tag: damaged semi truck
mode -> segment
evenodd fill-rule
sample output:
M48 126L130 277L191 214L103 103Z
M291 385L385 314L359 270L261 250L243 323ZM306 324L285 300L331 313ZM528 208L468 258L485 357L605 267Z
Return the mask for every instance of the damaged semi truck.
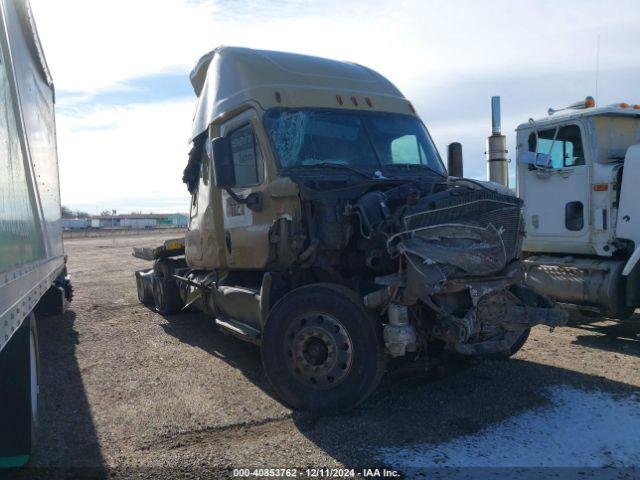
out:
M510 356L523 346L533 325L563 325L567 315L548 298L523 285L523 268L518 259L523 238L522 201L500 185L448 176L434 143L411 103L383 76L363 66L294 54L222 46L201 58L190 77L198 98L188 163L183 178L192 196L189 228L184 238L167 241L159 247L134 248L134 256L155 261L152 269L136 272L139 299L166 314L190 307L209 313L221 329L260 345L264 369L277 394L288 406L309 410L346 409L363 401L375 388L384 371L386 357L412 356L426 358L435 347L467 355L489 354ZM460 168L461 157L452 157L452 167Z

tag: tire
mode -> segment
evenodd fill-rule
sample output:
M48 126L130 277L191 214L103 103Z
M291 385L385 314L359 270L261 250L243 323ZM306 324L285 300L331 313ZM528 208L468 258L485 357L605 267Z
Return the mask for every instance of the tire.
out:
M601 318L605 316L602 312L598 311L590 310L585 308L577 307L577 311L584 317L592 319Z
M16 332L10 342L0 354L0 413L0 467L22 467L29 461L35 447L38 425L39 397L39 381L40 375L38 341L35 317L32 312Z
M516 340L508 350L501 352L501 356L504 358L509 358L516 354L525 344L531 332L531 328L528 328L522 332L522 333Z
M63 284L63 286L66 302L71 303L73 299L74 293L74 289L72 283L68 281Z
M625 306L616 311L617 312L612 312L607 315L610 318L622 321L625 321L630 319L634 316L635 312L635 307L629 307Z
M177 282L173 277L175 261L169 259L157 260L154 265L153 292L153 300L156 311L162 314L171 314L179 312L184 307L184 303L180 295L180 291Z
M531 307L546 308L552 308L556 305L551 299L539 293L525 285L513 285L510 291L526 305ZM503 351L498 354L498 358L506 359L511 357L517 353L525 344L531 332L531 328L527 328L520 334L508 350Z
M179 288L175 280L171 278L164 278L154 277L153 282L153 298L156 311L162 314L171 314L179 312L182 308L185 305L180 296Z
M620 308L617 312L599 311L595 311L579 307L577 309L580 314L585 317L591 319L606 318L624 321L634 317L635 307L628 307L624 306L626 307Z
M266 375L280 399L294 409L309 411L339 411L351 409L362 402L375 390L383 374L386 359L383 348L380 322L372 313L366 310L360 297L350 290L333 284L312 284L292 291L279 300L269 314L263 330L261 356Z

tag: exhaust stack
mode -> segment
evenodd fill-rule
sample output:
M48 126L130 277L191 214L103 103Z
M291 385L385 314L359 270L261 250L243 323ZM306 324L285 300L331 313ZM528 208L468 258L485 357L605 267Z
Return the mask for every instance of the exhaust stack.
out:
M491 100L492 120L492 133L487 140L487 149L486 153L487 159L487 176L489 181L499 183L509 188L508 171L508 163L506 143L506 137L501 134L501 123L500 100L500 96L493 96Z

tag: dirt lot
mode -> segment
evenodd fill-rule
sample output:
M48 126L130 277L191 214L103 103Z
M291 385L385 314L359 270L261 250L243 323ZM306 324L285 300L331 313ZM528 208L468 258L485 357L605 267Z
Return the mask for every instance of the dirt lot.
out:
M640 388L640 321L623 325L603 320L589 324L586 319L574 314L572 326L552 331L538 326L521 352L509 361L455 359L431 376L416 373L389 375L371 399L356 411L341 416L315 417L292 412L274 399L261 367L258 348L217 331L210 319L196 313L163 317L137 302L133 272L148 265L130 256L131 246L155 242L163 237L151 234L146 237L68 239L65 243L76 294L70 310L64 316L39 319L42 362L41 442L31 465L51 474L134 476L230 476L233 468L331 467L344 466L356 469L385 466L380 453L385 447L410 447L417 444L437 445L486 430L529 411L538 411L551 401L545 393L555 386L589 392L600 391L617 398L630 396ZM500 453L487 450L489 458ZM78 467L90 469L59 470Z

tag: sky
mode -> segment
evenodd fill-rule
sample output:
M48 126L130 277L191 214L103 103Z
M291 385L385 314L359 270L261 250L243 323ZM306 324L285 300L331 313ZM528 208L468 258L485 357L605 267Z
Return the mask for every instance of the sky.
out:
M502 96L502 132L507 135L510 152L514 152L514 128L531 117L543 117L549 107L560 108L592 94L600 105L618 102L640 103L640 3L636 0L570 0L556 1L458 0L306 1L230 0L30 0L56 89L57 127L62 203L73 209L95 213L103 210L177 212L188 210L188 193L181 179L186 160L195 100L188 76L199 57L221 44L308 54L367 65L390 79L416 107L444 158L447 144L459 140L463 145L465 176L482 179L486 178L485 142L490 130L490 96Z

